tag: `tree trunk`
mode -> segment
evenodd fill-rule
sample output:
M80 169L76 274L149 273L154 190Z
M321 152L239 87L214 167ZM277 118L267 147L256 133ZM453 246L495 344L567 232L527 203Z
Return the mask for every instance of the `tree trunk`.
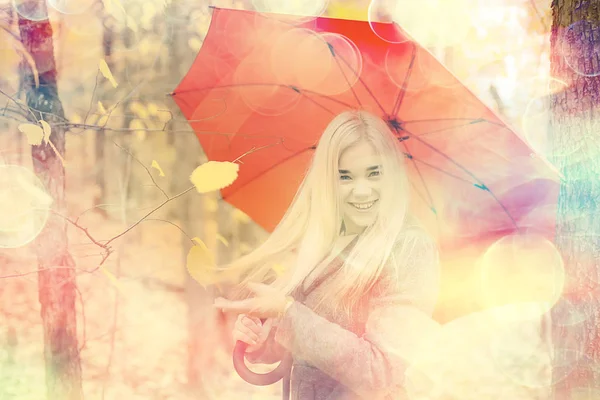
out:
M82 399L81 367L77 339L75 298L75 277L74 262L68 251L67 230L65 219L52 214L44 229L37 238L35 244L39 268L39 297L44 335L44 350L46 374L47 396L48 400L77 400ZM64 158L65 146L65 131L56 123L64 120L64 111L58 95L57 84L57 74L53 51L52 28L48 20L40 21L32 21L19 16L18 22L22 43L34 60L39 76L39 86L36 87L33 72L28 69L23 69L23 86L26 90L27 105L31 108L36 120L44 118L52 127L51 141ZM54 200L54 211L65 215L65 170L59 157L48 144L32 147L32 155L34 170ZM30 0L31 6L45 8L47 3L43 0Z
M598 108L600 92L600 69L598 56L600 9L600 0L554 0L552 4L553 20L551 39L551 76L566 83L566 88L552 96L551 103L550 140L551 160L564 176L558 201L556 244L563 257L566 273L566 280L562 298L552 310L554 353L553 367L554 398L558 400L575 399L596 399L600 394L600 363L599 317L600 302L599 271L600 247L597 242L600 231L600 215L598 211L598 199L600 195L600 162Z

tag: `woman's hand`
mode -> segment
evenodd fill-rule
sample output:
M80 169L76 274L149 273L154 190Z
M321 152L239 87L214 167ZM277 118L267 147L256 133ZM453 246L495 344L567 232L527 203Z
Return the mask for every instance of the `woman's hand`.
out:
M240 314L246 314L260 318L280 318L288 305L289 297L284 295L277 290L268 285L257 283L248 283L248 288L257 296L243 300L234 301L219 297L215 299L214 307L221 309L225 312L236 312Z
M258 350L265 343L273 324L273 319L268 319L263 323L259 318L243 314L239 314L235 323L232 335L235 343L240 340L248 345L246 352L252 353Z

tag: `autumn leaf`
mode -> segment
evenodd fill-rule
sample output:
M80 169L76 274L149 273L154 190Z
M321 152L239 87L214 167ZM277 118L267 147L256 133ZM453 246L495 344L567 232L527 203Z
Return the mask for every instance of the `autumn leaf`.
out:
M45 120L40 121L41 127L37 124L27 123L21 124L18 126L19 132L20 131L26 135L29 145L33 146L37 146L41 145L43 141L50 145L61 162L64 167L66 163L62 155L58 151L54 145L49 139L51 134L51 127Z
M101 266L100 269L105 276L106 276L116 289L123 293L123 289L119 281L115 275L103 266Z
M112 12L112 7L111 0L103 0L103 3L105 11L109 14L113 13Z
M50 138L51 132L51 127L46 121L42 120L41 119L40 123L42 127L43 131L43 141L46 143L48 143Z
M232 212L232 216L235 221L241 224L245 224L250 222L250 217L242 211L238 209L234 209Z
M158 170L159 174L159 176L164 177L165 175L162 169L156 160L153 160L151 166L152 167Z
M272 269L276 274L279 277L283 275L286 270L286 269L283 265L276 263L272 266Z
M106 79L110 81L113 87L115 88L119 85L118 84L113 76L111 71L109 67L104 59L101 59L99 63L99 69L102 74Z
M189 178L194 185L199 193L207 193L213 191L222 189L232 184L238 176L239 165L235 163L230 162L208 161L195 169Z
M107 113L107 111L101 101L98 101L98 108L99 112L103 115Z
M205 203L206 211L211 212L217 212L217 211L219 207L217 199L210 197L207 196L205 199Z
M26 135L29 145L34 146L34 145L38 146L41 145L42 141L44 137L44 130L38 125L30 123L23 123L18 126L18 130Z
M221 235L217 233L216 235L216 239L220 241L223 245L227 247L229 246L229 242Z
M192 239L196 243L188 252L186 265L189 274L193 278L201 285L204 287L218 282L218 276L214 257L213 255L201 239L196 237Z
M133 112L142 119L148 119L149 117L149 113L147 109L142 103L135 101L129 105L131 111Z

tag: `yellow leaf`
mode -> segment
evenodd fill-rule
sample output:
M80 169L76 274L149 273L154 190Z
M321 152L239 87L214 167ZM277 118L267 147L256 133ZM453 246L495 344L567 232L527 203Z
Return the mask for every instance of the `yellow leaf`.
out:
M145 136L146 132L146 128L144 124L141 120L137 119L135 119L130 122L129 127L130 129L135 130L136 134L137 135L139 139L143 139Z
M103 3L105 11L109 14L112 13L112 1L110 0L103 0Z
M283 265L276 263L272 266L272 270L278 275L276 276L282 276L286 270L286 269Z
M110 271L103 266L99 267L103 273L120 292L124 292L119 281Z
M232 216L234 220L238 222L238 223L245 224L250 222L250 217L242 211L238 209L234 209L232 212Z
M134 19L129 16L127 16L127 27L129 27L132 31L137 32L138 30L138 26Z
M147 107L149 114L155 116L153 115L157 115L159 111L159 106L154 103L149 103Z
M109 80L113 87L116 88L118 85L111 72L109 67L104 59L101 59L99 63L99 69L103 76L108 80Z
M120 0L109 0L113 2L114 2L123 13L126 14L126 11L123 5L122 5Z
M218 202L216 199L211 197L207 197L205 201L205 206L207 211L210 212L216 212L218 209Z
M202 46L202 42L199 38L195 37L191 37L193 38L188 39L188 44L191 50L194 51L199 51Z
M199 193L207 193L213 191L222 189L232 184L238 176L239 165L235 163L230 162L208 161L195 169L191 174L190 179Z
M18 130L26 135L29 145L41 145L42 141L44 137L44 133L43 129L39 126L35 124L29 123L23 123L18 126Z
M227 248L229 246L229 242L221 235L217 233L216 235L216 239L223 243Z
M48 143L51 133L51 127L46 121L42 120L41 119L40 123L42 127L43 131L43 141L47 143Z
M101 101L98 101L98 109L101 114L106 114L107 112Z
M144 105L137 101L135 101L130 104L130 110L140 117L142 119L146 119L149 117L149 113Z
M159 171L159 176L164 177L165 175L162 169L156 160L153 160L151 166Z
M107 124L109 117L108 115L103 115L98 118L97 125L103 127Z
M200 238L195 237L193 240L196 244L188 251L186 266L189 274L201 285L205 287L218 282L218 276L214 256Z

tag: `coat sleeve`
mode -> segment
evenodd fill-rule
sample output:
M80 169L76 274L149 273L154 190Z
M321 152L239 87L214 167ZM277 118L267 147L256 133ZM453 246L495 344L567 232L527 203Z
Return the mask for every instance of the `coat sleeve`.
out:
M257 350L251 353L247 352L245 356L246 360L253 364L261 363L266 364L272 364L281 361L285 349L274 339L277 331L277 321L275 321L267 338L262 346Z
M415 245L407 264L402 266L395 264L394 252L391 258L391 265L400 270L400 279L395 279L390 274L376 284L371 294L365 333L361 337L318 315L309 308L298 302L292 304L282 319L275 340L292 352L293 356L306 361L361 396L384 396L402 387L406 370L428 336L437 332L439 325L430 318L439 292L439 268L437 252L434 245L421 243Z

